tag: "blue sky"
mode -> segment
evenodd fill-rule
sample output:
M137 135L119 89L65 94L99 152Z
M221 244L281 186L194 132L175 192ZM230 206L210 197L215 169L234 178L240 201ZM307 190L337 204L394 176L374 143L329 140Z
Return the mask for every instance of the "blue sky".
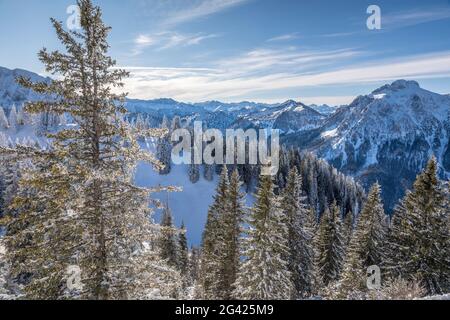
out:
M281 102L288 99L295 99L310 103L344 104L350 102L356 95L365 94L381 85L399 78L417 79L424 88L442 93L450 93L450 0L417 1L413 0L378 1L352 0L333 1L279 0L130 0L124 1L98 0L93 2L103 7L105 22L113 27L110 38L111 54L117 61L119 66L129 69L133 75L125 84L130 97L146 99L168 97L187 102L212 100L233 101L249 100L267 102ZM38 50L44 46L50 49L60 48L49 23L49 16L65 22L69 18L66 9L75 0L0 0L0 65L10 68L23 68L42 74L44 69L36 57ZM370 15L366 11L369 5L378 5L381 9L381 30L369 30L365 24Z

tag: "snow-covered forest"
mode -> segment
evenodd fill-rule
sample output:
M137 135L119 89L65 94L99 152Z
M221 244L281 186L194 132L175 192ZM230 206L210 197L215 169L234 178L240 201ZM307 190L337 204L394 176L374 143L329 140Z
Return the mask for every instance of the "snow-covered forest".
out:
M162 180L176 169L171 161L172 143L169 138L174 130L184 127L190 130L189 122L176 116L169 120L165 117L157 129L141 114L131 117L125 107L125 94L119 92L128 73L115 67L116 63L109 55L107 38L110 28L103 23L101 10L89 0L79 0L82 32L66 31L60 22L51 20L58 38L65 48L65 52L41 50L38 57L55 79L50 82L35 82L20 76L17 83L46 98L0 110L0 299L82 299L105 300L132 299L267 300L334 299L374 300L389 299L418 299L450 294L450 184L438 178L438 162L433 156L391 215L385 212L380 184L375 183L368 192L352 178L340 173L324 160L296 148L283 147L280 152L280 167L277 176L262 175L262 165L190 165L186 171L191 185L204 181L215 188L213 202L209 207L200 246L190 246L187 237L190 228L175 223L169 198L172 192L185 192L179 186L157 183L145 187L136 181L136 169L144 163L152 167ZM156 210L163 211L158 223L154 216ZM381 278L372 281L371 269ZM157 198L154 194L164 194L168 200ZM156 147L146 147L151 140Z

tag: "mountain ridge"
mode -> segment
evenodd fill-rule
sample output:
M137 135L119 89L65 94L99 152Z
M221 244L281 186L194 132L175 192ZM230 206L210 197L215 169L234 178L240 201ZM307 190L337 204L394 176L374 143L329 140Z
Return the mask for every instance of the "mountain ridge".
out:
M169 98L143 99L127 98L128 105L132 106L130 112L135 112L135 107L139 105L155 109L160 109L164 106L169 108L175 106L197 107L204 110L213 112L218 111L225 111L232 112L246 109L248 112L260 109L275 107L285 103L264 103L251 101L229 102L228 103L215 100L200 102L188 103ZM3 107L10 108L14 103L18 106L31 97L36 98L28 89L22 88L14 81L14 77L21 75L26 77L30 77L33 81L51 81L51 78L42 76L30 71L18 68L14 69L10 69L0 66L0 103ZM22 98L9 101L2 99L3 95L14 96L15 90L23 90ZM311 105L310 107L313 109L333 108L326 105ZM142 108L138 109L142 112ZM9 93L7 89L11 90Z
M350 173L361 181L367 189L376 180L382 185L387 209L392 210L396 202L412 184L416 176L433 154L439 162L441 177L449 179L450 175L450 114L450 99L448 95L442 95L423 89L416 81L398 80L381 87L366 95L358 96L350 105L340 108L323 122L320 127L298 134L292 134L283 138L285 143L295 145L312 152L325 159L342 172Z
M217 100L191 104L181 102L168 98L150 100L128 99L126 104L132 119L145 118L151 126L159 126L164 117L172 118L179 115L189 121L202 120L208 127L221 129L232 128L269 128L280 129L282 135L281 140L283 144L296 146L307 152L311 152L324 159L345 174L354 176L367 188L377 180L382 185L386 208L390 211L411 185L417 175L432 155L437 157L441 178L450 178L450 94L439 94L422 88L417 81L400 79L380 87L367 94L356 97L351 104L335 108L331 114L320 113L314 107L292 100L279 104L268 104L252 102L224 103ZM50 80L21 69L11 70L0 67L0 105L7 108L37 98L34 94L12 83L15 74L29 75L35 80Z

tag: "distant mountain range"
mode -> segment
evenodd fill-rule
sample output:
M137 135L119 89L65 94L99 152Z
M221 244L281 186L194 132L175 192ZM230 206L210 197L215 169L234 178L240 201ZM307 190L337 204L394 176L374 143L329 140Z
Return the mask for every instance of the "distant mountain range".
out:
M196 117L200 120L208 119L211 113L226 113L235 119L242 118L246 119L252 117L261 112L269 114L273 111L274 115L267 115L271 119L266 122L261 116L261 124L272 125L275 120L277 114L282 114L285 108L289 105L297 102L290 101L280 104L271 104L251 102L225 103L218 101L210 101L198 103L183 103L169 98L165 98L149 100L127 99L127 108L132 113L143 113L161 121L163 116L172 117L175 115L189 117ZM11 70L6 68L0 67L0 106L7 110L13 105L20 107L24 102L37 99L38 97L35 93L18 85L15 81L16 76L21 76L30 77L32 81L51 81L51 78L45 78L39 75L25 70L17 69ZM328 115L334 112L335 108L325 105L312 105L307 108L314 110L323 115Z
M282 143L299 147L303 150L312 152L325 159L342 172L354 176L367 188L377 180L382 186L386 209L392 209L398 200L411 185L418 172L422 169L431 155L435 155L439 161L441 178L450 178L450 95L442 95L422 89L416 81L399 80L380 88L367 95L357 97L350 105L334 108L324 105L308 105L291 100L278 104L268 104L251 102L225 103L214 101L199 103L184 103L169 99L144 100L128 99L127 106L132 118L140 114L152 125L157 127L165 116L169 118L179 116L189 121L202 119L209 128L273 128L282 130ZM33 81L49 79L24 70L11 70L0 67L0 105L7 109L15 103L18 107L25 102L38 98L34 93L18 86L14 80L17 75L29 76Z

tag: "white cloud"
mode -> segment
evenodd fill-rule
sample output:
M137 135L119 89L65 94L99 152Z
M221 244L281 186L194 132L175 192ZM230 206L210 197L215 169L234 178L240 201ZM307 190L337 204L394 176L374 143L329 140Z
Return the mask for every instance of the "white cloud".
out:
M157 50L162 50L175 47L182 46L188 46L200 44L204 40L214 38L219 36L215 34L204 34L200 33L196 34L183 34L176 32L165 32L160 34L161 37L160 42L162 45Z
M203 17L214 14L249 1L250 0L200 0L193 3L190 0L190 5L186 8L172 12L169 16L165 22L166 25L174 25L194 20Z
M346 37L351 36L360 33L360 32L355 31L353 32L341 32L335 33L323 34L319 36L321 37L329 38Z
M193 34L183 34L178 32L170 31L165 31L149 35L143 34L138 35L133 41L134 45L131 55L134 56L141 54L145 48L150 47L154 47L158 51L180 46L189 46L196 45L200 44L203 40L214 38L220 36L215 34L205 34L201 33Z
M300 51L294 47L274 49L264 49L266 48L252 50L236 57L221 60L216 63L218 67L233 75L240 74L248 74L252 73L259 74L267 74L275 72L297 72L309 70L331 64L335 64L340 61L347 59L353 58L362 54L363 52L349 48L349 49L315 51Z
M147 35L139 35L135 40L135 44L140 45L147 45L145 46L152 45L154 43L154 39Z
M326 104L330 106L336 106L347 105L351 103L355 98L355 96L313 96L307 97L300 97L299 100L304 103L308 105L314 104L319 105Z
M407 11L397 12L385 14L382 11L382 26L389 28L398 28L416 25L429 22L441 20L448 19L450 18L450 5L445 7L436 7L416 9Z
M383 60L373 61L369 64L348 66L332 70L312 71L305 72L298 68L293 68L294 64L286 62L288 68L273 68L277 64L282 64L280 53L269 55L265 50L259 50L227 61L220 61L212 68L140 68L136 67L132 69L132 77L126 81L126 90L130 92L130 97L146 99L164 97L169 97L184 101L201 101L215 99L228 101L246 99L256 99L260 96L270 96L271 93L289 89L299 90L316 86L345 85L391 81L401 78L414 79L450 77L450 51L441 52L425 55L404 57L400 59ZM301 53L289 53L297 57L297 61L302 59L312 65L323 62L312 56L300 57ZM325 62L332 61L333 54L322 54L322 56L330 56ZM251 67L255 62L261 70L257 72ZM320 101L315 98L314 103L326 103L328 100ZM329 99L336 100L336 96Z
M289 33L291 34L286 34L274 37L267 40L269 42L274 42L287 41L294 40L300 38L300 35L297 33Z
M134 44L131 55L134 56L138 55L142 53L144 49L155 44L156 40L148 35L140 34L135 38L133 42Z

